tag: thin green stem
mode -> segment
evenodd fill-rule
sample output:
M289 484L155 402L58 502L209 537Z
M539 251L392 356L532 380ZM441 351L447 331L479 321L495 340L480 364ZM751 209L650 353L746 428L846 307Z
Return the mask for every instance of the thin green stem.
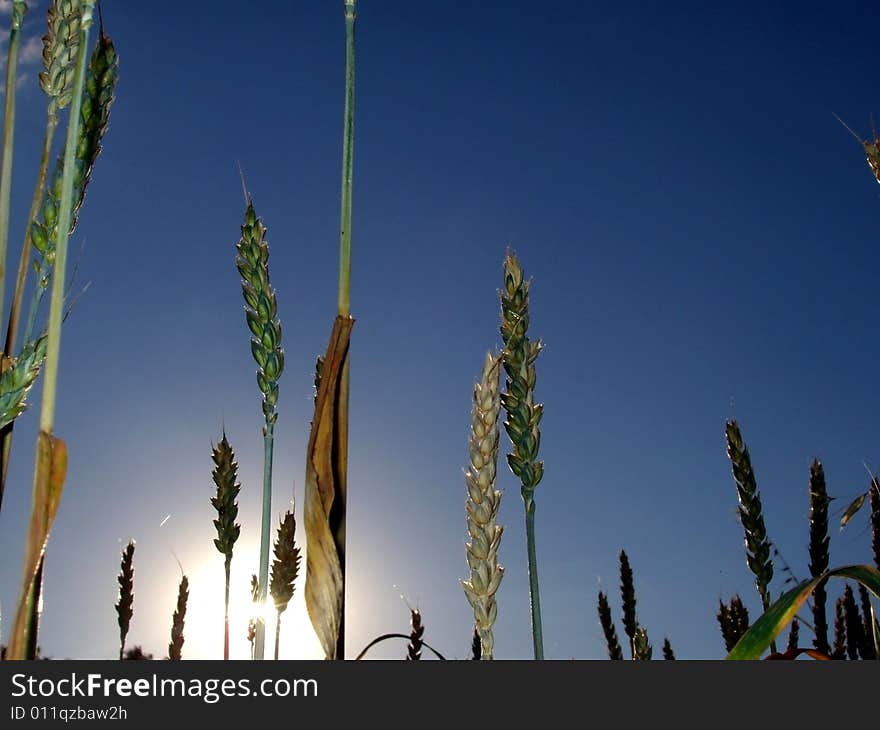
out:
M231 556L227 556L225 563L225 592L224 615L224 660L229 660L229 609L230 587Z
M342 316L350 314L351 244L351 214L353 163L354 98L355 86L355 34L356 0L345 0L346 50L345 95L342 167L339 289L338 312Z
M11 307L4 348L4 354L8 357L12 357L14 353L30 257L32 247L31 224L35 221L42 203L44 189L48 173L49 160L54 134L58 124L58 113L50 109L47 122L37 182L28 218L19 264ZM0 508L2 508L2 502L6 481L14 427L14 421L0 432Z
M269 581L269 559L271 535L271 519L272 469L274 437L273 438L274 423L267 423L264 429L264 470L260 562L258 603L261 608L265 606ZM264 660L265 640L265 622L262 609L257 619L255 643L255 659Z
M38 177L27 222L18 270L7 330L4 351L8 356L12 356L16 343L18 326L20 321L23 298L32 247L31 226L36 220L42 203L47 177L52 145L54 137L59 121L57 112L50 109L48 116L41 157Z
M3 308L5 299L5 281L10 209L12 167L13 163L17 64L21 39L21 28L25 4L17 1L13 10L7 63L5 105L2 158L0 162L0 321L2 321Z
M66 264L73 192L77 142L81 120L80 114L87 59L88 38L94 6L94 0L82 0L81 23L78 57L66 139L60 210L58 214L58 237L56 248L48 327L47 352L43 378L44 383L40 422L40 429L49 434L53 433L60 354L61 327L63 315Z
M535 660L544 660L542 627L537 562L535 542L535 503L533 490L523 489L522 494L525 506L525 513L527 544L529 582L532 630Z
M49 318L47 351L44 375L43 396L40 419L33 500L35 505L37 500L36 482L40 461L39 438L53 434L60 347L60 332L63 315L64 295L64 274L66 267L67 246L71 212L71 205L82 92L84 83L89 31L92 23L94 0L83 0L79 44L79 51L65 147L65 169L62 181L61 209L59 213L59 230L55 263L57 275L54 280ZM42 576L38 570L27 594L30 605L27 613L25 633L27 646L35 645L37 632L36 617L40 589L39 580Z
M279 610L276 617L275 636L274 654L274 658L277 662L279 659L280 634L281 622L281 613Z
M27 600L28 610L28 619L25 626L24 644L26 648L25 659L30 660L36 659L38 651L37 640L39 629L40 605L40 598L42 589L45 555L40 560L36 573L30 587Z

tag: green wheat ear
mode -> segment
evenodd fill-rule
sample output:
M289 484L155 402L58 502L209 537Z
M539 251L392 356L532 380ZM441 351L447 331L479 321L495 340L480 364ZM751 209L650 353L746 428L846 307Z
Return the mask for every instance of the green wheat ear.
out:
M27 408L26 397L38 376L46 355L47 337L43 335L36 340L26 343L17 359L8 364L0 377L0 429L4 428L15 420Z
M79 114L80 122L77 138L73 178L73 192L68 233L72 233L76 226L94 164L102 149L101 144L109 123L109 118L118 78L119 62L112 39L102 33L92 54L84 84ZM64 174L64 158L59 158L48 186L39 217L31 223L30 238L37 255L34 264L37 277L26 322L24 340L29 341L34 328L39 304L48 286L50 273L54 264L60 214L62 181Z
M67 106L71 101L78 45L81 15L79 0L54 0L47 12L48 24L47 34L43 38L43 50L42 54L44 70L39 73L39 80L41 88L50 99L49 108L49 116L57 116L57 112Z
M540 598L535 536L535 489L542 479L544 470L543 461L537 460L540 443L539 426L543 412L543 405L534 403L536 377L535 362L542 348L541 341L531 341L527 335L529 320L529 294L530 282L525 281L522 268L517 257L508 251L503 266L504 288L501 294L501 334L504 345L502 359L506 373L505 392L501 394L501 403L507 414L504 424L514 450L507 455L508 466L520 480L525 513L531 616L534 656L537 661L544 657Z
M284 354L281 345L281 325L277 315L276 294L269 281L269 247L265 238L266 228L256 215L253 205L249 200L241 230L241 239L236 246L238 253L235 264L242 278L242 291L245 302L246 321L253 336L251 340L251 352L258 366L257 375L258 386L263 396L262 408L267 426L274 425L277 419L278 380L284 368Z
M259 572L259 602L265 601L269 578L269 559L271 536L271 506L274 427L277 419L278 381L284 366L284 353L281 347L281 325L277 315L276 295L269 278L269 246L265 238L266 228L256 214L249 195L237 251L236 266L240 274L247 324L251 334L251 351L258 367L256 374L257 383L262 395L262 409L265 421L263 429L264 459ZM264 622L258 617L254 656L261 661L264 657L265 643Z

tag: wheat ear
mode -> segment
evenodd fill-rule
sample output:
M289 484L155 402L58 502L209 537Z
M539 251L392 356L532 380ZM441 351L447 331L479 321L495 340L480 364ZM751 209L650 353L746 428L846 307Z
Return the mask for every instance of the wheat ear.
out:
M121 562L121 569L118 576L119 590L119 597L115 607L117 613L120 632L120 640L119 659L123 659L125 648L125 643L133 613L133 603L134 595L133 591L134 575L133 558L135 550L135 542L131 540L123 551Z
M424 626L422 622L420 612L416 609L411 609L411 629L407 651L407 660L420 660L423 643Z
M543 461L537 460L540 443L540 424L544 406L534 403L536 378L535 362L542 348L541 341L531 341L527 335L529 320L529 282L524 279L524 274L518 258L508 251L503 266L504 288L501 293L501 334L504 345L503 362L507 377L501 402L507 414L504 426L514 449L507 457L509 467L520 480L525 513L532 633L535 659L543 659L543 640L537 559L535 540L535 506L534 493L543 476L544 468Z
M768 610L771 604L769 586L773 576L773 567L770 555L770 543L767 537L762 511L761 501L748 450L744 444L739 426L735 420L729 420L726 425L727 451L737 489L739 504L739 516L744 532L747 563L756 580L756 587L761 598L764 611ZM775 641L770 644L772 653L777 653Z
M499 442L499 421L500 404L499 389L500 375L499 358L487 352L480 381L474 386L469 443L470 465L464 476L467 489L466 514L470 541L466 546L466 557L470 572L469 578L461 582L467 599L472 608L481 643L481 658L489 660L493 658L494 650L493 626L497 616L496 593L503 577L504 568L498 564L498 551L503 530L497 523L501 494L495 487Z
M215 546L219 552L225 556L224 566L225 574L224 629L224 660L229 660L229 609L231 564L234 546L240 534L240 525L235 521L238 513L237 497L241 487L237 480L237 464L234 459L234 453L224 431L220 442L216 447L212 447L212 459L214 463L212 478L216 487L216 494L211 499L211 504L219 515L213 522L217 532L217 537L214 541Z
M300 549L296 544L295 537L296 525L293 511L287 511L283 517L279 526L274 551L275 558L272 564L270 590L277 614L274 657L277 661L279 657L279 650L281 618L294 594L296 580L298 576L301 558Z
M182 660L182 650L185 639L184 634L185 619L189 592L188 587L188 580L186 576L183 576L180 582L176 607L173 617L171 633L171 640L168 647L168 658L171 660Z
M600 624L605 638L608 655L610 660L623 660L623 653L617 635L607 597L601 590L598 594L598 612Z
M626 553L622 549L619 556L620 582L620 589L623 615L622 619L626 635L629 639L632 658L635 658L635 648L634 644L636 633L639 627L636 615L636 600L633 573Z
M265 604L268 586L271 531L271 505L274 428L277 418L278 380L284 368L284 353L281 347L281 325L277 315L276 295L269 278L269 246L265 238L266 228L256 215L252 202L248 199L240 240L237 245L236 265L240 274L247 324L252 334L251 351L258 367L256 377L262 395L264 457L261 533L259 575L259 603ZM255 644L255 659L264 659L265 625L262 617L258 617Z
M814 460L810 468L809 493L809 552L810 560L809 569L812 577L818 577L828 569L829 558L828 509L829 502L823 466L819 460ZM826 610L827 599L826 582L822 581L814 588L812 612L815 636L812 644L819 651L829 655L828 628Z

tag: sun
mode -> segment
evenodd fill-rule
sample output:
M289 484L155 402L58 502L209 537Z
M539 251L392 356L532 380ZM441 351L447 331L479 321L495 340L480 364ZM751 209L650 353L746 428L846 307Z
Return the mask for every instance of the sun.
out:
M224 614L224 576L222 555L214 559L206 560L189 576L190 590L185 623L184 659L221 659L223 654ZM256 564L256 556L240 555L236 551L230 582L229 625L230 659L250 659L252 648L247 636L250 621L262 615L265 623L265 659L274 658L277 613L270 597L263 606L252 603L250 589L251 575L243 570L236 571L236 559L242 565ZM301 573L297 581L293 600L281 617L279 659L320 659L324 656L312 627L302 597L304 577Z

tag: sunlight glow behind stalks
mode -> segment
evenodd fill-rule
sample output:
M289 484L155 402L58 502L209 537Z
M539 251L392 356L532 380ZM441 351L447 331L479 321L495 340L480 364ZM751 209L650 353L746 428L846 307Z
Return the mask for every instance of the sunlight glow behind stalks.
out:
M222 647L218 644L217 636L222 634L224 620L222 566L218 569L217 560L212 557L204 561L190 579L190 593L185 630L184 659L222 659ZM233 569L230 591L229 624L230 628L230 659L250 659L250 645L247 639L248 621L261 613L268 634L274 636L276 612L271 599L259 607L252 602L250 596L250 575L242 569ZM282 619L280 659L322 659L323 653L311 625L298 589ZM241 558L241 565L251 565L258 555L255 548L250 554L236 555L236 559Z

